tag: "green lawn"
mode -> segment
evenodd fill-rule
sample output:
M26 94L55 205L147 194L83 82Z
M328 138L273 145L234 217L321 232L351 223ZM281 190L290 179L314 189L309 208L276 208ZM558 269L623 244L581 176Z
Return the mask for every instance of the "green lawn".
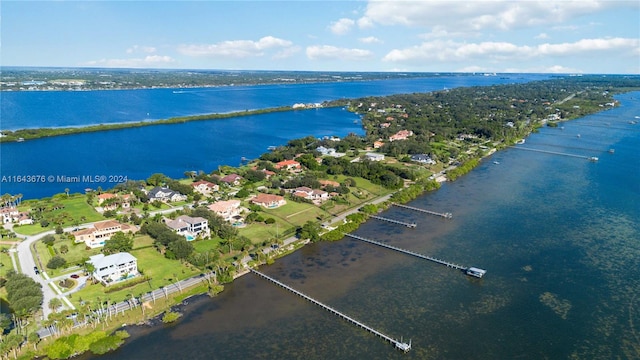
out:
M11 259L11 255L7 252L0 252L0 277L6 277L6 274L8 271L13 269L13 267ZM7 245L3 245L3 247L9 248L9 246Z
M201 253L205 253L208 251L216 250L220 247L220 243L221 239L218 237L215 238L206 240L199 240L192 242L192 246L193 245L196 252Z
M105 218L86 202L86 195L75 194L68 197L65 195L58 195L52 200L42 200L26 201L20 206L20 210L25 210L35 212L34 208L39 204L50 202L62 204L63 208L44 212L43 217L50 222L49 226L44 228L38 223L31 225L25 225L13 227L16 233L27 235L31 235L54 229L59 221L63 227L73 226L79 224L104 220Z
M85 243L80 243L76 244L71 240L66 239L62 241L58 235L56 235L56 240L52 246L58 251L58 255L63 257L67 262L67 267L71 267L82 262L82 260L90 256L95 255L101 252L101 248L87 250ZM52 269L46 268L46 264L53 256L46 245L41 241L37 241L35 244L38 255L44 269L50 277L55 277L68 272L66 269ZM65 254L62 254L60 250L62 245L66 245L69 251Z

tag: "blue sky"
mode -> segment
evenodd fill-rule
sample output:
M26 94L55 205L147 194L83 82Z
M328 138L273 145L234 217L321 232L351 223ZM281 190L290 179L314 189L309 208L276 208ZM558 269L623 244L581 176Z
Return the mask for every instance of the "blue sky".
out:
M188 69L351 71L484 72L601 73L616 74L640 74L640 2L607 0L487 1L428 0L416 1L37 1L3 0L0 4L1 65L8 66L105 67Z

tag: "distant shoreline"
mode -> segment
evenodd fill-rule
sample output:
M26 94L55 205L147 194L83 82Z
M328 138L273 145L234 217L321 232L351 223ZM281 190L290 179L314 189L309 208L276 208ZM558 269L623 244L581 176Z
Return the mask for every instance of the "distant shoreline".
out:
M130 122L123 122L108 124L84 125L73 127L38 128L13 130L0 130L0 143L19 142L49 137L79 134L85 133L134 128L157 125L177 124L195 121L217 120L234 118L239 117L272 113L314 109L316 108L294 108L290 106L276 107L261 109L199 115L185 116L175 117L166 119L142 121ZM330 104L323 104L322 108L336 107L341 105L335 103Z

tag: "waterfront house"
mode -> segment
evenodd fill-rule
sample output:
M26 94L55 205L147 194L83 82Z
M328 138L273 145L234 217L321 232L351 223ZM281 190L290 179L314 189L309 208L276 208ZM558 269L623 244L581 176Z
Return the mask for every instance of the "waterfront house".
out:
M227 221L232 221L234 216L238 216L242 211L241 204L241 200L228 200L224 201L218 201L212 204L208 205L208 209L213 212L225 219Z
M210 237L210 230L208 226L208 220L201 217L191 217L186 215L182 215L174 220L169 219L165 219L165 224L178 234L185 237L188 241L192 241L198 236L205 238Z
M98 206L102 208L97 210L107 211L116 210L119 206L123 209L127 209L131 207L131 203L135 197L131 194L122 194L122 195L111 193L102 193L97 196L98 200Z
M134 225L122 224L114 220L108 220L95 223L91 227L84 229L77 230L71 233L75 239L75 243L85 243L87 247L92 248L102 247L116 232L131 233L135 233L138 229Z
M104 254L98 254L90 257L88 263L94 266L93 278L108 286L121 281L129 279L138 275L137 260L134 256L126 252L121 252L114 254L105 256Z
M266 208L276 208L286 204L285 200L282 196L270 194L259 194L250 201L253 203L262 206Z

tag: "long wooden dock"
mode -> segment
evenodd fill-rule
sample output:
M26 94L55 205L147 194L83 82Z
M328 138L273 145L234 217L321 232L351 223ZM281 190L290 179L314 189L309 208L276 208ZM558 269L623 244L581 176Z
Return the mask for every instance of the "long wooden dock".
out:
M409 343L405 343L392 338L391 337L350 317L329 306L324 304L301 292L289 286L254 269L250 269L250 271L299 296L309 301L354 324L376 335L393 344L398 349L407 353L411 348L411 340Z
M440 216L447 219L451 219L452 217L452 213L446 212L447 213L442 213L428 210L410 206L396 203L392 203L392 205L399 207L408 209L425 213L433 215Z
M468 267L456 264L443 260L421 254L417 253L404 249L393 246L383 243L361 237L356 235L350 234L345 234L346 236L369 243L383 247L400 252L406 254L431 261L452 268L464 271L468 270Z
M397 220L392 219L379 216L371 215L370 216L370 217L376 219L389 222L392 223L402 225L410 228L414 228L418 225L415 223L408 223Z
M515 146L514 148L516 149L525 150L529 151L542 153L572 157L586 159L592 161L597 161L598 157L580 155L567 153L553 151L538 149L529 148L527 147Z

